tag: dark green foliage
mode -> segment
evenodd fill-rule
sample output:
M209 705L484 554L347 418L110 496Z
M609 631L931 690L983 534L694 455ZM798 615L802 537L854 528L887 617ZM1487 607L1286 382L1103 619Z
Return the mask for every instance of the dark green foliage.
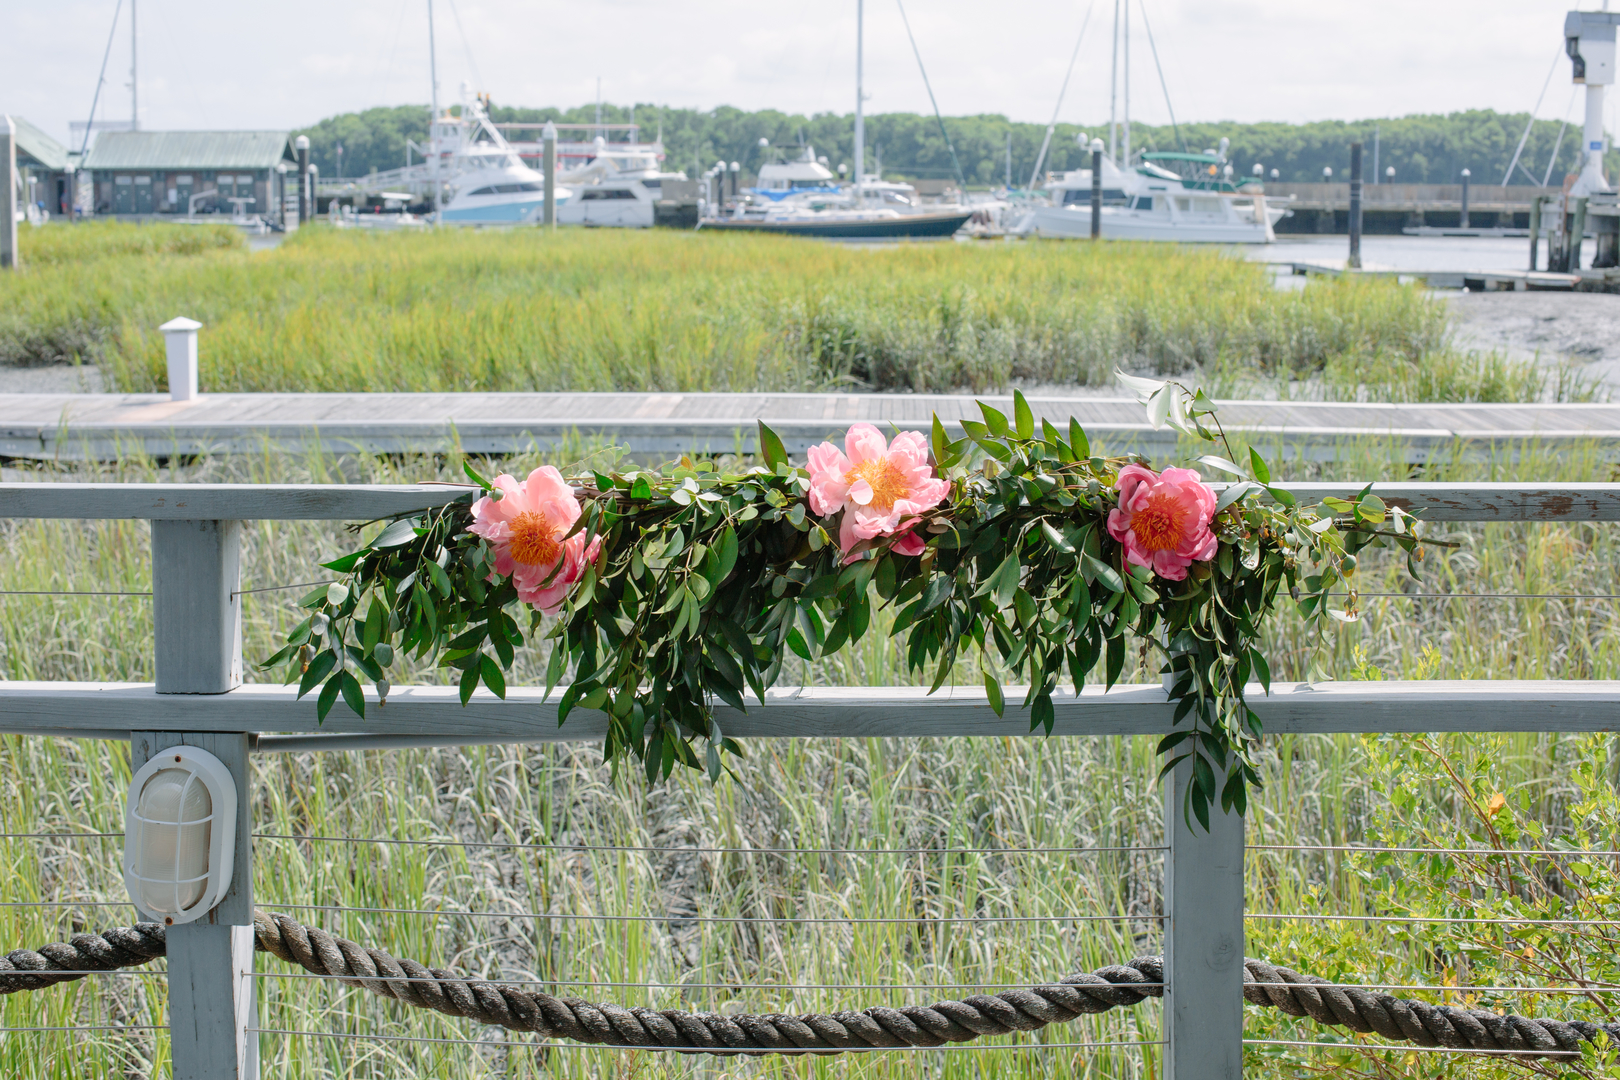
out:
M1462 168L1469 168L1476 184L1500 184L1526 123L1527 115L1472 110L1391 118L1305 123L1212 121L1181 124L1179 142L1172 127L1132 124L1133 150L1202 150L1217 147L1222 136L1231 139L1229 157L1245 176L1255 162L1279 170L1282 182L1318 182L1327 166L1342 180L1349 165L1349 143L1360 139L1366 146L1365 168L1371 180L1375 126L1378 130L1378 167L1395 166L1397 183L1457 183ZM668 153L667 166L696 176L719 160L736 161L750 176L773 154L791 153L807 142L833 166L852 162L853 115L827 112L810 116L770 110L747 111L726 106L707 111L642 103L630 107L603 105L603 122L642 124L642 137L650 140L661 130ZM343 173L348 177L404 165L407 139L425 141L428 108L421 105L378 108L328 118L303 131L312 141L312 157L325 177L337 176L336 143L344 145ZM992 114L944 118L970 186L993 187L1003 184L1009 135L1014 186L1027 185L1045 134L1045 124L1012 121ZM933 116L887 112L867 119L868 165L891 177L948 179L955 176L949 152ZM1076 137L1108 136L1105 124L1064 124L1056 128L1043 170L1061 171L1090 165ZM566 109L496 106L491 114L497 122L595 122L595 104ZM1538 184L1545 173L1559 134L1559 121L1537 121L1521 159ZM1579 143L1579 117L1564 134L1550 181L1556 186L1575 165ZM1620 151L1610 151L1610 173L1620 172ZM1515 168L1514 184L1530 184L1525 172ZM761 137L771 141L772 151L757 147Z

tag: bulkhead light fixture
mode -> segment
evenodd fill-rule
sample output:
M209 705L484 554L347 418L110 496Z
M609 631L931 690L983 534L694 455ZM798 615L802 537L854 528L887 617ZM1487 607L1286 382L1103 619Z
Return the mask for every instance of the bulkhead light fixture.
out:
M172 746L160 751L140 768L132 779L126 809L124 872L126 888L140 911L162 917L167 926L197 920L221 902L232 880L237 804L236 785L228 769L215 755L191 746Z

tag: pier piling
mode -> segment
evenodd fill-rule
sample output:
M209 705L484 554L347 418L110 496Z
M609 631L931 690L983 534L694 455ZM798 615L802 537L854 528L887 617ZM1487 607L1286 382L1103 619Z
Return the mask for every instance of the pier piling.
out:
M1094 138L1090 146L1092 159L1092 182L1090 200L1091 217L1090 230L1091 239L1100 239L1101 210L1102 206L1102 163L1103 145L1100 138Z
M17 191L17 179L15 125L9 115L0 117L0 157L0 167L5 173L4 191L0 193L0 269L14 269L18 266Z
M1347 265L1348 269L1361 269L1362 265L1360 249L1362 228L1362 168L1363 144L1359 141L1350 143L1349 213L1348 219L1349 247Z

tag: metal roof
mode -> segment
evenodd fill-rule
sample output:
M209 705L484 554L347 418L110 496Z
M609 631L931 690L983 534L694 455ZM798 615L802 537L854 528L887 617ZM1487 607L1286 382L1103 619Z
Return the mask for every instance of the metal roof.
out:
M121 169L269 169L284 161L295 162L287 131L161 132L138 131L134 132L102 132L96 140L83 167L98 170Z
M44 132L19 116L11 115L15 127L17 147L20 154L26 154L45 168L53 170L63 170L68 162L68 150Z

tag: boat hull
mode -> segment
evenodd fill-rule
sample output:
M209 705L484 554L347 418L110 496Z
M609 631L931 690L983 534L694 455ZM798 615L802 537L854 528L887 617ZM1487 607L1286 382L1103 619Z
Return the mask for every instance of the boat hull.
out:
M451 206L441 211L441 220L446 223L457 224L526 224L540 220L545 201L541 198L478 206L458 207Z
M1272 239L1266 226L1250 222L1232 222L1169 221L1159 217L1125 211L1113 213L1106 207L1102 215L1100 232L1102 239L1191 243L1270 243ZM1089 206L1035 207L1018 227L1019 233L1055 238L1089 238L1091 234L1091 214Z
M782 234L834 239L874 239L948 237L956 233L972 216L972 210L939 214L908 214L887 218L839 220L791 219L777 220L715 219L703 221L699 227L705 230Z

